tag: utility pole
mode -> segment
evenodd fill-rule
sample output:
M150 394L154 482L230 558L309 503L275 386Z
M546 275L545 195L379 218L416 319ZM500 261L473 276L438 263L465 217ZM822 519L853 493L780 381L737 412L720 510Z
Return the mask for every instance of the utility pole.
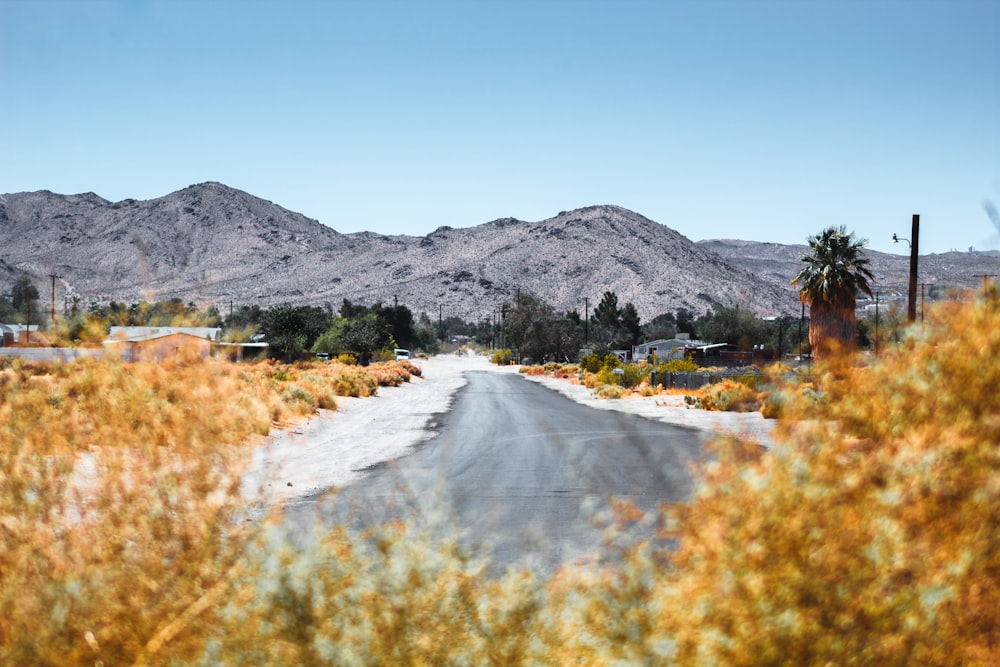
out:
M804 318L805 303L804 300L801 304L801 311L798 330L798 342L799 352L801 355L802 345L802 339L803 331L802 333Z
M908 322L913 323L916 318L916 295L918 264L919 228L919 214L913 214L912 218L911 235L910 239L898 237L895 233L892 236L892 241L897 244L899 240L907 241L910 248L910 265L908 291Z
M875 339L874 343L875 349L875 358L878 359L879 330L879 298L880 294L876 289L875 294L875 304L876 308L875 313Z
M589 345L589 297L584 297L585 305L585 317L584 321L585 327L585 346Z
M780 315L778 319L778 361L781 362L783 358L783 333L784 315Z
M973 277L982 278L983 282L983 293L984 297L988 296L988 278L996 278L998 274L974 274Z
M919 283L920 291L920 320L922 324L924 321L925 299L925 291L926 283Z
M62 277L55 274L49 274L51 281L51 302L50 311L51 325L54 331L56 322L55 307L55 283L56 279Z
M910 266L908 301L908 319L911 323L915 321L916 317L916 291L918 268L919 225L919 214L913 214L912 219Z

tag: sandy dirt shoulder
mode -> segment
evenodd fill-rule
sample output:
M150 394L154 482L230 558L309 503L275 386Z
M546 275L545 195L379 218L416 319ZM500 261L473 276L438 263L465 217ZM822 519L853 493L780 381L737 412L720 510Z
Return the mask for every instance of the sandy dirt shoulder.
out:
M333 487L345 486L357 480L373 465L404 456L416 446L435 435L434 418L447 412L454 397L466 381L463 374L468 371L518 373L518 366L496 367L483 356L442 355L417 362L424 374L399 387L380 387L376 398L339 398L337 411L322 410L317 416L273 431L254 451L249 473L243 477L243 495L249 500L270 503L294 502L296 498L309 497ZM735 432L752 437L769 446L773 421L764 420L759 413L721 413L688 408L679 396L634 397L615 400L594 398L585 386L549 377L523 376L560 393L577 402L597 409L616 410L699 430L707 437L719 432Z

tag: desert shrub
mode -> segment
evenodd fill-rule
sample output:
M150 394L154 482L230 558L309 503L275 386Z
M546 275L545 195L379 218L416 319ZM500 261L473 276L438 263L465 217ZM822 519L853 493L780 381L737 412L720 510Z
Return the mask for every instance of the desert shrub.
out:
M613 368L603 367L594 375L594 383L597 385L620 385L620 380L618 375L613 372Z
M253 431L250 406L238 397L271 390L266 368L132 365L80 362L40 370L17 362L0 362L0 663L5 664L586 664L755 665L759 664L984 665L1000 663L1000 420L1000 360L1000 312L992 302L931 307L922 328L871 366L831 363L817 367L817 385L788 392L771 451L732 437L711 442L690 500L652 517L619 500L594 519L613 542L612 525L648 530L649 539L587 566L567 566L545 580L514 568L498 580L454 540L392 524L358 535L342 527L317 526L316 536L293 546L272 523L248 524L233 501L241 462L247 458L235 439Z
M421 367L409 360L403 360L401 361L394 362L399 368L403 369L411 376L422 377L422 371Z
M509 349L496 350L490 358L490 362L497 365L509 365L513 357L512 353Z
M522 366L519 372L526 375L533 376L539 376L546 375L554 377L564 379L577 376L579 372L579 367L574 364L564 364L556 362L550 362L542 366L536 365Z
M219 581L240 550L242 532L234 521L236 485L243 465L238 444L271 426L266 401L241 379L241 368L219 363L124 364L83 359L70 364L55 364L43 371L16 365L0 371L0 602L0 664L127 664L166 621L177 617Z
M648 384L643 384L638 387L638 392L641 396L645 397L649 397L660 394L659 388Z
M346 368L332 379L335 395L347 397L369 397L377 395L378 382L370 373L358 368Z
M781 392L773 391L769 391L761 394L760 398L761 404L760 410L762 415L765 419L776 419L781 417L786 400L785 396Z
M624 372L620 377L620 384L627 388L634 388L644 381L649 374L650 368L646 366L638 364L624 364L621 367Z
M656 368L658 375L660 375L671 372L696 372L701 369L689 356L684 359L675 359L657 364Z
M309 414L315 411L318 406L318 403L314 396L306 389L296 384L290 384L282 393L282 398L295 414Z
M601 358L597 354L592 352L581 357L579 364L580 368L589 373L595 373L599 371L603 363Z
M695 395L699 407L708 410L744 412L760 410L760 402L757 392L743 383L726 379L720 383L715 383L707 385L698 390Z
M619 357L613 353L609 353L603 357L601 365L601 369L612 369L617 368L623 365L623 363Z
M593 394L595 397L603 399L619 399L624 395L625 391L622 387L616 384L599 384L594 389Z
M341 364L346 365L357 365L357 360L356 356L350 353L341 353L336 357L336 361Z
M420 375L421 371L416 365L406 361L393 361L395 360L368 367L364 371L373 378L379 386L399 386L409 381L413 375Z
M784 419L777 426L778 445L770 454L732 440L719 443L694 501L675 513L675 536L681 546L673 559L676 574L663 581L659 632L672 640L672 661L678 664L752 664L787 661L799 664L995 664L1000 657L1000 532L990 529L1000 517L1000 450L997 446L1000 405L994 388L1000 385L1000 362L968 352L1000 349L1000 312L983 303L973 306L950 303L935 309L920 332L870 366L828 365L821 368L822 400L815 400L816 391L788 392Z

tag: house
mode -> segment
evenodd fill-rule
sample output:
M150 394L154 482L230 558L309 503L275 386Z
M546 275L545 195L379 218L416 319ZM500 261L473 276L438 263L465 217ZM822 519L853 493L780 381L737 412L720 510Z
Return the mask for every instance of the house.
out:
M38 331L38 325L10 324L0 324L0 347L9 347L22 344L29 343L29 338L26 334Z
M221 328L211 327L112 327L108 339L104 341L105 350L116 350L124 361L156 361L176 356L183 350L191 350L202 357L207 357L211 354L213 346L221 339Z
M632 347L632 357L635 362L646 360L649 356L654 355L661 361L665 361L673 359L682 359L700 347L706 346L703 342L690 339L690 334L681 333L672 339L660 339L643 343Z
M213 342L220 342L222 329L218 327L184 327L164 326L160 327L138 326L111 326L108 340L116 339L137 340L150 337L174 333L181 333L207 339Z

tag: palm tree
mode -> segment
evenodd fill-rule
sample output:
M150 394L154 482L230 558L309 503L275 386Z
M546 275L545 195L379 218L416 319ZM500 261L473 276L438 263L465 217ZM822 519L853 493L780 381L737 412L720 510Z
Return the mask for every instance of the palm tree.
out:
M799 285L800 300L810 305L809 341L815 358L821 358L836 347L847 350L852 349L856 330L855 304L857 292L873 295L869 281L874 281L874 276L868 268L869 260L863 256L864 239L855 239L853 232L848 234L845 227L831 227L808 240L812 253L801 258L806 264L792 280L792 285Z

